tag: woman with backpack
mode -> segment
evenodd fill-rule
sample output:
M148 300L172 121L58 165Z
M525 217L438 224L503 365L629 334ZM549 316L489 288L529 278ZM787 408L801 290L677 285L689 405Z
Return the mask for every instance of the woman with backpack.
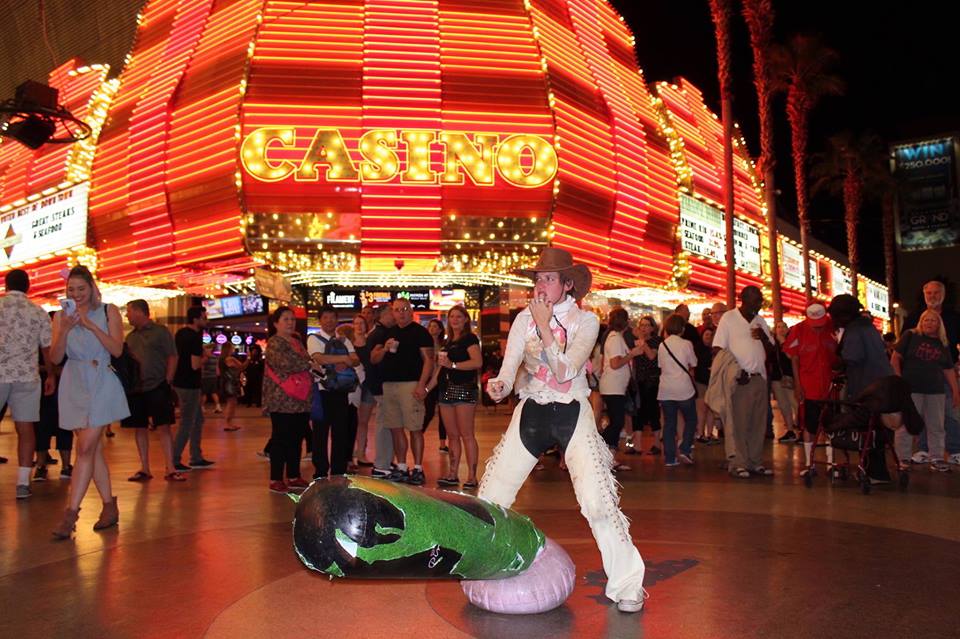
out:
M354 367L360 365L360 361L351 342L337 335L337 311L328 305L319 310L320 330L308 336L307 349L315 365L321 368L322 372L318 388L322 415L313 414L312 459L315 468L314 479L334 475L342 475L347 473L354 447L355 431L351 434L349 395L359 384L359 378Z

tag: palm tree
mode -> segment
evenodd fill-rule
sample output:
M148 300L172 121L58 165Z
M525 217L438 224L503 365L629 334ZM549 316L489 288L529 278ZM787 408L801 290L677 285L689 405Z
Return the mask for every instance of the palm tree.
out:
M815 36L795 35L787 46L776 46L771 53L770 62L775 90L786 92L786 110L791 129L791 143L803 261L805 298L807 306L812 302L809 250L810 223L808 214L807 151L809 113L823 96L841 94L845 87L841 79L829 71L838 57L835 51L827 47Z
M769 248L770 252L770 270L772 301L775 321L782 321L782 308L774 175L773 111L771 102L773 97L769 60L773 31L774 14L771 0L742 0L742 12L748 28L753 59L754 84L757 91L761 149L760 169L764 184L764 194Z
M733 163L732 66L732 54L730 40L730 22L733 11L731 0L709 0L711 14L714 25L717 53L718 74L721 102L721 117L723 129L724 159L724 193L726 244L726 299L728 308L734 308L736 304L736 270L734 246L734 174Z
M843 132L829 138L828 151L815 155L811 175L814 179L812 192L826 192L842 196L847 239L848 257L850 264L854 295L859 297L859 270L860 260L857 239L857 229L860 219L860 211L864 199L865 187L868 177L876 174L872 167L877 165L868 159L883 153L883 141L873 133L865 133L857 137L849 132Z
M888 292L888 317L892 323L894 317L895 256L894 217L895 205L898 194L898 183L891 171L889 150L882 140L874 134L867 134L863 168L866 191L871 199L877 200L881 208L885 274L885 282Z

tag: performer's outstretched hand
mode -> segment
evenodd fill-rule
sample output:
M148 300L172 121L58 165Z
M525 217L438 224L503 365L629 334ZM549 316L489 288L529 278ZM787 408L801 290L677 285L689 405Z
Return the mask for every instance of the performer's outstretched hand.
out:
M487 384L486 393L496 402L502 401L507 395L504 382L494 379L490 379Z

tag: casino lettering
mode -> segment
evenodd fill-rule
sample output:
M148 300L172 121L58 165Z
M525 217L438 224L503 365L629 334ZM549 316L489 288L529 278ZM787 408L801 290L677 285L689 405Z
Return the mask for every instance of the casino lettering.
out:
M497 175L510 185L525 188L541 187L553 181L558 168L558 157L553 145L540 136L528 134L512 134L503 139L497 134L455 132L413 129L378 129L365 132L358 140L359 162L355 162L340 129L334 128L263 127L247 135L241 146L241 161L248 175L265 182L278 182L290 178L302 182L314 181L380 183L396 182L413 185L463 185L466 179L479 186L494 186Z

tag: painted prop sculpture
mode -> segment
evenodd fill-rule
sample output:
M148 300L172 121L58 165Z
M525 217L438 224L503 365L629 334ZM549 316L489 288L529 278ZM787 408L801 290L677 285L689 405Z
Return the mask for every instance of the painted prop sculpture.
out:
M348 476L314 482L299 498L294 521L294 547L302 562L309 568L336 577L371 578L462 579L462 588L472 604L493 612L523 614L543 612L561 605L573 591L575 570L571 559L559 545L547 539L529 518L476 497L459 493L414 488L368 477Z

